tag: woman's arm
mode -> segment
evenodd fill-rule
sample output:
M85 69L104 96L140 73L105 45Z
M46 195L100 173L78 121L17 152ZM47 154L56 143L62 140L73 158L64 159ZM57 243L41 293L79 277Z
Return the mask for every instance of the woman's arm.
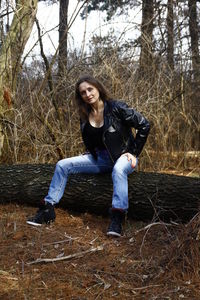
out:
M150 129L150 125L148 121L142 114L138 112L134 109L129 107L125 102L117 101L116 100L116 104L113 110L114 114L119 117L124 124L129 127L136 129L136 135L135 139L136 149L136 156L139 156L147 139Z

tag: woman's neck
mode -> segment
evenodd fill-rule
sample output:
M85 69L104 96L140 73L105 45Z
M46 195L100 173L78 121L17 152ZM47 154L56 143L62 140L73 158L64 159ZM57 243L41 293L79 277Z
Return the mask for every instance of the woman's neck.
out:
M95 102L95 105L91 105L91 111L89 115L89 120L90 124L94 127L99 127L103 126L104 122L103 111L104 113L104 103L102 100L98 101L98 105L97 106Z
M99 101L98 101L91 105L91 112L93 115L97 115L103 111L104 107L104 103L100 98Z

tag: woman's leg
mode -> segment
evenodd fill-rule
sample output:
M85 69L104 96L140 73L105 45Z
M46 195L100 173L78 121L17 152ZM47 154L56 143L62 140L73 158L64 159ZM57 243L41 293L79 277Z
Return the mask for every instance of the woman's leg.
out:
M131 166L131 161L132 160L128 161L126 156L121 156L116 162L113 168L112 174L113 186L112 208L120 209L124 211L128 209L129 204L128 203L128 175L132 173L132 172L136 169Z
M43 201L40 202L39 208L34 217L28 218L27 223L31 225L37 226L41 226L41 224L45 223L49 224L55 220L56 216L54 208L54 204L58 203L63 195L68 178L70 174L86 173L90 173L94 174L102 172L112 172L113 165L106 151L99 151L97 160L94 159L92 155L88 154L78 156L61 160L56 165L55 171L49 188L48 194Z
M45 198L45 201L50 203L53 205L58 203L62 197L66 186L69 175L74 174L82 173L89 174L95 174L103 172L111 172L113 166L111 161L106 151L98 151L98 160L95 160L91 154L86 154L69 158L64 159L59 161L56 165L55 171L49 188L48 194Z
M131 161L128 161L126 156L121 156L116 162L113 168L112 174L113 186L113 190L112 207L110 211L111 221L107 231L107 235L114 236L121 236L122 227L122 223L126 210L127 212L128 206L128 175L132 173L132 172L136 169L131 167Z

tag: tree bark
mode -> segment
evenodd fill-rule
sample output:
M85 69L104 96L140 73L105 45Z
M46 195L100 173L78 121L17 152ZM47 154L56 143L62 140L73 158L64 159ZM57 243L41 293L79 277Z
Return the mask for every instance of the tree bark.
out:
M154 22L153 24L154 18L154 11L153 0L143 0L142 3L142 13L141 34L141 42L140 63L140 67L139 72L141 77L145 76L145 75L152 65L152 50L153 32Z
M192 218L199 210L200 194L200 180L195 178L165 174L153 173L136 172L129 176L129 216L136 219L145 220L149 220L153 218L167 220L186 221ZM54 165L16 165L8 166L0 165L0 204L17 202L19 204L37 206L40 200L47 194L49 185L54 171ZM68 181L63 198L58 205L58 207L81 212L89 212L97 214L107 214L108 210L111 205L112 193L113 188L112 185L111 174L90 175L86 174L78 175L71 175Z
M7 117L10 110L9 110L12 106L16 85L17 77L21 67L21 58L27 41L30 35L35 19L37 8L38 0L17 0L16 3L16 7L12 22L12 23L6 36L3 40L0 53L0 157L3 146L4 134L4 125L1 120L6 112Z
M67 66L67 50L68 30L68 12L69 0L60 0L59 20L59 45L58 64L58 74L59 76L63 76L66 72Z
M174 20L173 11L174 1L172 0L168 0L167 5L167 61L169 66L172 71L174 70Z
M199 68L200 70L200 57L198 43L199 45L199 31L198 26L197 7L197 1L195 0L188 0L189 14L189 27L191 42L192 62L193 71L194 77L195 82L199 82L200 73Z

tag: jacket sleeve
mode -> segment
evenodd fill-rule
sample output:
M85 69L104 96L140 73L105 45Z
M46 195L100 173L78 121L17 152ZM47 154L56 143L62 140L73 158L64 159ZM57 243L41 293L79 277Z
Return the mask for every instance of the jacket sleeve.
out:
M140 154L146 142L150 129L150 125L147 119L141 114L132 108L128 107L128 106L125 102L117 101L117 105L115 107L113 112L117 115L117 117L121 119L121 121L125 126L133 128L136 130L136 135L134 143L135 145L134 149L131 152L137 156Z

